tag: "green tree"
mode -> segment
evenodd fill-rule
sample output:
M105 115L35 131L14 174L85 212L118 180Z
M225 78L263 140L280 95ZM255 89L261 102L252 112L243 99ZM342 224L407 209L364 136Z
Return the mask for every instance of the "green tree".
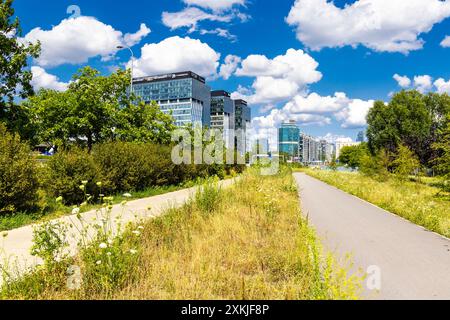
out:
M363 143L357 146L350 146L342 148L341 153L339 159L340 162L347 165L352 168L356 168L360 167L361 158L366 154L369 152L366 143Z
M446 118L450 111L450 97L446 94L440 94L432 93L424 95L415 90L410 91L402 91L394 95L389 104L379 101L376 102L367 117L368 127L367 133L370 151L375 154L382 149L386 149L389 153L396 154L400 145L404 145L419 157L420 162L424 165L430 165L433 159L437 156L435 151L432 147L433 143L440 140L440 130L445 126Z
M433 148L436 152L441 155L435 160L435 167L436 171L444 177L445 181L444 185L446 189L450 191L450 122L448 120L447 126L442 131L442 137L439 142L433 143ZM449 120L450 120L450 116L449 115Z
M387 150L381 149L376 155L366 154L362 156L360 163L360 172L365 175L375 178L381 181L385 181L388 177L391 163L391 156Z
M0 0L0 121L5 123L9 129L17 132L21 130L27 121L27 114L22 112L22 109L13 102L18 97L24 99L34 94L33 89L30 83L32 79L32 73L25 69L29 58L37 58L40 52L40 44L25 44L17 38L21 36L21 30L19 18L13 16L15 12L12 6L13 0Z
M86 146L90 152L94 144L115 140L146 142L152 142L160 144L169 144L171 139L171 133L174 128L174 120L172 116L164 114L155 103L147 105L133 96L129 95L127 91L130 79L130 72L119 70L108 76L101 76L98 71L89 67L85 67L78 72L65 92L60 92L52 90L43 90L23 103L23 109L33 114L34 125L38 128L38 134L41 142L49 142L57 146L65 147L74 143L81 147Z
M114 138L123 141L134 142L152 142L158 144L164 144L166 145L171 143L171 134L175 129L174 118L170 115L163 113L158 105L154 102L147 104L141 101L139 104L129 104L124 108L119 111L119 116L118 126L114 131Z
M399 179L403 180L408 179L409 175L417 173L420 169L420 162L415 154L407 147L403 145L400 145L398 151L397 157L392 163L394 168L394 172Z

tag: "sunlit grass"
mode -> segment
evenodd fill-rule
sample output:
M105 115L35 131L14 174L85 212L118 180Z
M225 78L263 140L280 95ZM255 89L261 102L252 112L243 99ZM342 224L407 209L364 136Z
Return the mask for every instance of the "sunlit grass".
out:
M62 282L60 272L65 272L64 268L52 275L44 270L3 289L2 298L48 299L253 299L355 299L359 297L361 279L348 275L346 269L338 265L331 255L324 255L314 232L300 214L298 195L291 172L287 170L278 176L262 177L254 170L250 170L232 187L224 189L209 185L203 188L201 194L180 209L170 210L163 216L144 223L141 230L139 242L131 233L125 233L125 240L121 247L110 250L125 253L135 247L139 261L119 267L126 272L120 276L125 280L113 290L99 287L101 275L95 269L96 250L87 250L93 254L80 255L73 263L80 265L83 275L82 287L76 291L67 290ZM117 263L126 263L118 258Z
M393 177L384 182L376 180L358 173L348 173L314 170L306 170L306 173L327 183L337 187L351 194L366 200L382 208L407 219L430 230L441 234L450 238L450 198L435 186L439 184L439 180L435 178L422 178L421 182L407 181L399 181Z

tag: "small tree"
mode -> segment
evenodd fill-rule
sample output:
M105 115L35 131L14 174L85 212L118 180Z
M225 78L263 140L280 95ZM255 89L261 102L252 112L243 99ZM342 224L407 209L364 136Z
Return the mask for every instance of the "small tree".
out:
M433 145L434 150L436 150L440 155L435 162L435 167L436 171L444 177L443 189L450 192L450 115L449 120L447 126L443 131L441 140Z
M392 164L394 168L394 172L399 179L403 181L407 179L411 174L417 174L420 169L420 162L417 156L406 146L400 145L398 149L398 153L396 158Z
M365 175L375 178L381 181L385 181L388 177L389 173L390 160L390 156L388 152L384 149L380 151L374 156L370 154L365 154L361 159L360 172Z

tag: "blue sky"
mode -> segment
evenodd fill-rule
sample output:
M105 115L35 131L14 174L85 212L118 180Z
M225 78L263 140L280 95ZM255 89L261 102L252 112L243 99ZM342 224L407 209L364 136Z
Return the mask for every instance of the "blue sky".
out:
M14 6L21 21L25 40L41 40L46 51L42 60L33 61L36 88L47 87L63 90L73 73L82 66L89 64L106 74L118 67L123 68L130 64L130 55L127 51L117 52L113 49L118 41L130 43L138 60L134 65L139 75L192 68L207 78L212 89L224 89L251 101L255 127L267 130L259 136L273 135L273 129L282 121L291 118L298 120L304 132L319 136L334 135L355 138L358 131L364 128L364 117L374 99L388 101L391 93L402 88L417 88L424 91L450 92L450 70L449 66L450 40L443 41L450 32L450 1L428 0L361 0L355 1L297 0L168 0L154 1L132 0L124 1L88 0L30 1L16 0ZM72 16L66 12L71 4L79 7L81 16Z

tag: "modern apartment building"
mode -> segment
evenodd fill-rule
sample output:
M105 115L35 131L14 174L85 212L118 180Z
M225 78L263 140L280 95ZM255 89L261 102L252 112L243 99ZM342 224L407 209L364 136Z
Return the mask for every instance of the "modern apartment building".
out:
M235 103L231 98L230 93L222 90L216 91L211 91L211 129L217 129L222 131L224 139L225 145L229 150L234 147L235 114Z
M177 126L195 125L210 126L211 122L211 89L208 87L204 78L190 71L160 75L137 78L133 80L133 91L146 102L156 101L164 113L173 115Z
M288 155L293 160L298 157L300 136L300 130L295 121L292 120L288 122L283 122L281 126L278 131L279 135L279 153L283 153Z
M235 119L235 129L237 133L238 133L242 136L236 135L235 141L236 149L239 153L243 155L247 150L248 139L247 138L247 132L250 128L251 120L251 110L246 101L239 99L234 101Z
M321 141L316 138L301 132L299 139L299 161L304 164L312 164L322 162L322 146Z

